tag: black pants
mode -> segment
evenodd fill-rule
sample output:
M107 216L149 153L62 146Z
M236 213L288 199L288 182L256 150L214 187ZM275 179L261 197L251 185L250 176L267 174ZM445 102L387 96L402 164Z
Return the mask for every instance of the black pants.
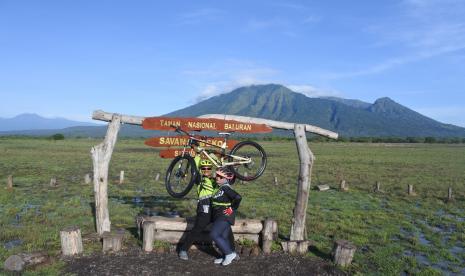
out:
M188 251L194 241L196 241L199 237L202 231L204 231L208 225L209 224L211 223L212 216L211 212L211 208L209 209L209 213L205 213L201 212L202 208L197 208L197 215L192 229L187 235L182 245L181 247L180 245L180 250L184 251ZM231 230L229 237L228 238L228 239L231 245L232 250L235 251L234 241L234 237ZM200 201L198 204L201 205Z

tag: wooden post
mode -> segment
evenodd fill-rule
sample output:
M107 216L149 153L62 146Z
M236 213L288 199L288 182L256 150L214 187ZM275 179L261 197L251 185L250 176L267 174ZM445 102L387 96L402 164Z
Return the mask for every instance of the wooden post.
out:
M296 251L297 253L302 255L307 253L308 251L309 246L311 242L312 241L305 240L307 241L300 241L298 242Z
M105 232L110 232L110 228L111 224L109 216L108 205L108 193L107 189L108 183L108 170L114 146L116 142L118 132L120 128L121 115L114 114L111 121L109 124L104 141L99 145L92 147L91 152L93 163L93 176L94 188L95 206L96 224L97 232L100 236Z
M270 219L266 219L263 223L263 228L261 237L262 239L262 250L264 254L269 254L271 253L271 249L273 238L273 231L274 221Z
M353 244L348 241L344 240L337 240L334 244L333 249L331 254L333 258L334 263L341 266L346 266L351 264L356 248Z
M312 166L315 159L313 154L308 146L305 131L305 125L295 124L294 131L300 163L300 169L299 173L297 194L291 228L290 239L292 241L300 240L305 240L306 238L304 234L305 230L306 213L311 182L311 176Z
M87 173L86 175L85 173L84 180L85 184L90 184L91 182L91 178L89 173Z
M453 201L452 191L452 187L449 187L448 190L448 195L447 200L448 202Z
M143 250L146 252L151 252L153 249L153 245L155 234L155 223L150 221L147 221L143 222Z
M345 180L341 180L340 185L340 190L343 191L348 191L349 189L349 188Z
M274 178L274 184L277 185L278 185L278 179L276 175Z
M56 187L58 186L56 177L52 177L50 181L50 187Z
M159 181L160 175L160 173L157 173L155 177L155 181Z
M381 183L378 181L376 181L374 189L375 194L376 193L381 192L380 185L381 187Z
M149 251L150 247L150 238L153 244L153 240L163 241L167 242L171 244L177 244L183 241L186 232L182 231L171 231L159 230L157 224L153 231L147 230L149 233L149 237L143 237L143 247L145 251ZM241 233L237 233L233 232L234 234L234 239L241 241L245 240L252 241L257 244L259 243L259 234ZM208 233L203 232L196 237L196 242L201 242L210 243L211 239ZM151 237L150 232L154 233ZM145 234L145 227L144 232Z
M9 190L13 190L13 176L11 175L9 175L7 179L7 189Z
M124 234L120 233L105 232L102 236L103 240L103 246L102 251L105 252L110 251L117 252L121 250L124 236Z
M325 191L330 190L330 189L329 185L324 184L322 185L317 185L318 190L321 191Z
M244 172L244 177L247 177L248 175L248 173L246 172ZM244 184L244 182L245 181L241 180L241 184Z
M73 227L68 227L60 231L62 254L66 256L69 256L82 253L83 251L83 247L82 242L81 233L80 229L76 226L71 226Z
M277 221L274 221L273 224L273 240L277 240L278 238L278 228Z
M302 254L300 255L306 254L311 243L311 241L307 240L303 240L305 241L287 241L281 242L281 245L283 249L283 251L292 254Z
M119 184L123 184L124 180L124 170L122 170L121 169L120 174Z
M417 195L416 194L414 191L413 185L412 184L408 184L408 195L413 196Z

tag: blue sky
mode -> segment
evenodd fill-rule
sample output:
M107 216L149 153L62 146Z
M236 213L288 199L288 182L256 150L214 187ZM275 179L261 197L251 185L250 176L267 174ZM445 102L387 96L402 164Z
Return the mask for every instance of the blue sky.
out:
M12 117L21 113L36 113L48 117L62 117L90 122L91 112L98 109L132 115L151 116L161 115L190 105L198 101L244 85L268 83L278 83L310 96L335 96L372 102L378 98L386 96L416 111L442 122L465 126L465 1L448 0L335 1L43 1L0 0L0 117Z

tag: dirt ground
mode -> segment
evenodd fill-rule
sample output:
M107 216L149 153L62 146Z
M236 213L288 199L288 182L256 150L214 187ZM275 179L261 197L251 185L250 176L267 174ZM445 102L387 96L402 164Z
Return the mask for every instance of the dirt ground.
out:
M180 260L175 252L165 253L146 253L137 247L120 252L111 254L98 254L90 256L77 257L66 260L66 272L78 275L207 275L211 276L216 275L347 275L329 263L319 258L313 258L297 256L292 256L282 253L274 253L270 255L248 256L242 256L240 260L234 262L230 265L225 267L213 264L214 256L211 252L205 252L198 250L191 250L189 253L190 260L186 261Z

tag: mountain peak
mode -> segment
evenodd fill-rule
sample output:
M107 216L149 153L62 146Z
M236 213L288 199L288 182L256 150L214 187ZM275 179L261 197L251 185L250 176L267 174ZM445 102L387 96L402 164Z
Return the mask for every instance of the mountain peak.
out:
M64 118L46 118L34 113L23 113L11 118L0 118L0 131L11 131L24 130L47 129L61 129L69 127L80 126L95 126L98 124L92 123L82 122L69 120Z
M440 137L451 136L465 136L465 129L458 127L450 127L426 117L396 102L388 97L379 98L373 104L356 100L324 97L320 98L311 98L300 93L294 92L285 86L277 84L261 84L238 88L230 92L207 99L194 105L171 113L165 116L190 117L213 113L247 116L297 123L306 123L318 126L322 128L335 131L344 136L432 136Z
M373 103L376 104L383 104L390 103L394 103L398 104L395 101L388 97L381 97L383 98L379 98Z
M35 113L21 113L23 114L19 114L12 118L15 119L19 119L36 118L42 118L41 116Z
M380 113L384 113L397 114L401 115L407 111L411 111L411 110L399 104L390 98L388 97L384 97L377 99L369 108L370 111Z

